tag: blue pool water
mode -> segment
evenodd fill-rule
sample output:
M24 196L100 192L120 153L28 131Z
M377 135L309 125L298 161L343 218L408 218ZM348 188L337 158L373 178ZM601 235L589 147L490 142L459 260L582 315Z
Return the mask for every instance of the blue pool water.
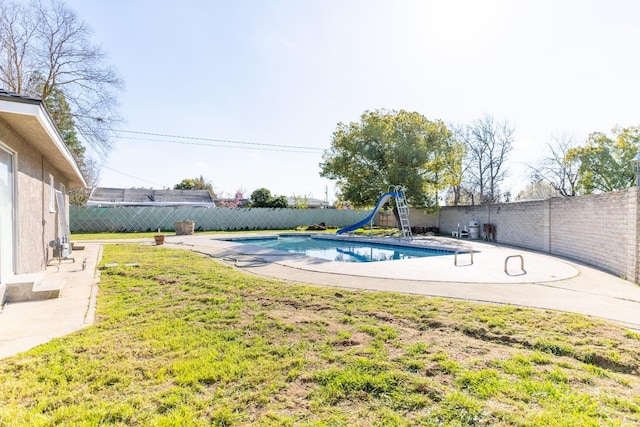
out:
M305 236L278 236L280 237L239 239L232 239L233 242L263 246L263 247L302 254L309 256L333 261L346 262L372 262L446 255L452 255L453 251L429 248L420 248L373 243L365 243L342 240L327 239Z

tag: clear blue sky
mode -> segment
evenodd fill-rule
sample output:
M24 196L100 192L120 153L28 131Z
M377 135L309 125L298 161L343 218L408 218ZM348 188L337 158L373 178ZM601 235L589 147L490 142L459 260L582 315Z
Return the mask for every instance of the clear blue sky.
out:
M334 200L334 182L318 176L322 150L329 147L337 122L357 121L364 111L383 108L414 111L449 124L465 124L485 114L508 121L516 129L514 150L509 161L509 177L503 186L516 194L528 181L527 163L539 159L552 136L573 135L581 144L592 131L607 132L615 126L640 126L640 2L632 0L573 1L339 0L204 1L116 0L104 1L70 0L66 3L94 30L93 40L107 52L109 61L127 82L119 110L126 121L121 130L203 138L199 140L171 139L175 141L219 145L211 146L158 142L169 139L129 133L120 135L144 139L117 138L101 173L100 185L114 187L171 187L185 178L203 176L219 194L232 195L239 188L247 193L264 186L277 195L305 195L323 199L328 186L330 200ZM309 147L301 152L276 151L278 145ZM212 139L266 144L249 146L209 141Z

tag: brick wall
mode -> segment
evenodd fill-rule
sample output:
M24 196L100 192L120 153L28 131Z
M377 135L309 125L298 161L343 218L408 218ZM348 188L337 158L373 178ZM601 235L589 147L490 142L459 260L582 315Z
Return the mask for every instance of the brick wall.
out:
M637 226L637 191L621 191L584 197L579 197L574 200L560 199L552 199L551 229L552 233L550 253L582 261L637 281L635 270L637 250L635 230ZM633 256L629 257L630 251Z
M440 227L441 233L448 234L475 219L481 224L490 223L496 225L496 242L512 245L574 259L626 278L634 282L640 281L638 269L638 246L640 242L638 200L638 187L625 190L602 194L567 198L557 198L541 201L520 202L480 206L442 207L436 215L430 215L414 210L410 214L411 225Z

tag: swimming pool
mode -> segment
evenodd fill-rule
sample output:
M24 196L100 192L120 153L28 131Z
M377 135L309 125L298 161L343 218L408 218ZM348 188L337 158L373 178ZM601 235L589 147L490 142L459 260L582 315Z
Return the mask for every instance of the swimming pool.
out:
M266 238L250 238L232 239L233 242L260 246L273 249L302 254L312 257L339 262L374 262L415 258L448 255L454 254L452 250L428 248L422 248L371 242L361 242L306 236L278 236Z

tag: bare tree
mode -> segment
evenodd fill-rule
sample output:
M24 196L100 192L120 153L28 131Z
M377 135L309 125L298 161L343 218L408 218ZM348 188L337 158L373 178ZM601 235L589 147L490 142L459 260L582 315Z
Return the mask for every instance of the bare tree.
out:
M576 145L573 137L563 136L559 138L552 136L552 142L547 144L547 151L544 157L540 160L538 164L530 167L532 171L532 179L535 181L544 181L550 184L557 192L560 196L567 197L572 197L576 195L578 178L579 176L578 171L580 164L579 160L575 157L568 156L569 153Z
M517 194L516 200L544 200L550 198L559 196L558 191L548 182L544 180L537 180L532 182L526 187L521 191Z
M61 0L33 0L28 3L4 1L0 2L0 81L7 90L45 100L56 92L63 95L69 105L76 132L100 155L106 155L110 147L108 129L121 119L116 115L117 99L113 91L123 89L123 82L115 70L103 64L107 55L90 41L91 30Z
M86 157L79 163L80 170L87 183L87 187L83 188L74 188L69 190L69 197L71 205L81 206L85 205L91 193L98 185L100 170L96 160Z
M464 185L456 185L458 186L453 186L448 189L444 196L446 204L450 206L467 205L475 205L476 199L478 195L471 190L467 189Z
M506 121L496 123L492 116L486 115L470 124L460 129L458 133L458 138L467 145L466 165L465 169L466 177L465 181L467 190L479 195L481 203L490 203L499 201L500 195L499 186L506 176L504 165L512 149L514 130Z
M35 43L38 22L24 13L25 5L6 2L1 2L0 8L0 81L5 89L21 94L30 94L30 89L31 73L35 72L38 67L32 55L32 47Z
M469 171L469 164L464 161L464 159L460 159L460 166L457 172L459 174L459 178L456 184L452 185L447 191L445 198L447 204L455 206L462 205L475 205L476 198L478 195L477 190L477 186L469 179L471 175ZM458 137L458 142L464 141ZM460 133L458 128L456 134Z

